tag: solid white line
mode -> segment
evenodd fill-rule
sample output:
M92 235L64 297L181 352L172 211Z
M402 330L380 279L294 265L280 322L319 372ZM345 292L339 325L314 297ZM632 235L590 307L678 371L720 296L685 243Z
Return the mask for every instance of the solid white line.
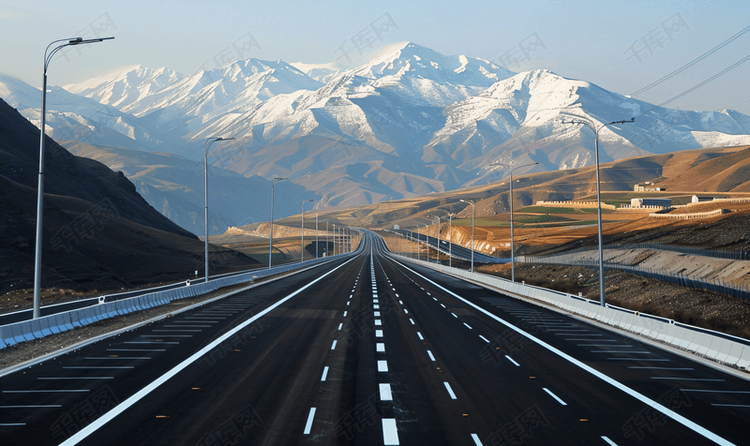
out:
M330 351L331 350L335 350L337 344L337 340L333 340L331 347Z
M306 435L310 434L316 409L315 407L311 407L307 420L304 430L303 434Z
M456 400L457 398L450 385L448 382L444 382L444 386L445 386L451 398L452 399Z
M385 353L385 344L383 343L376 343L376 352L381 353Z
M551 396L561 404L561 405L566 406L567 404L561 399L548 389L547 388L543 388L543 390Z
M431 361L436 362L436 360L434 356L430 350L427 350L427 353L431 360Z
M387 361L385 360L378 360L377 362L378 372L388 372L388 368Z
M376 330L375 332L375 336L379 338L382 338L383 336L383 330Z
M355 257L326 273L258 313L216 339L180 363L108 412L63 442L60 446L76 445L87 437L123 412L184 369L198 360L217 346L235 334L251 324L326 277L356 259Z
M616 446L618 445L607 437L605 436L600 437L608 444L611 446Z
M488 339L481 335L478 336L483 340L488 343L490 343L490 341Z
M520 364L518 363L509 356L507 355L505 355L506 358L516 366L519 366L520 368Z
M419 276L460 300L476 310L481 312L520 334L548 350L625 393L662 413L699 434L721 445L731 445L734 444L715 433L703 427L646 396L625 385L605 374L532 335L479 306L467 300L402 264L397 262L404 268Z
M383 436L384 446L396 446L400 444L399 441L397 427L395 418L383 418L382 421Z
M483 445L479 438L477 434L473 433L472 432L471 437L474 442L475 446L483 446Z
M329 369L329 366L325 366L323 370L323 373L321 378L321 382L327 381L326 380Z
M391 401L393 400L392 396L392 392L390 384L386 383L380 383L379 386L379 392L381 401Z
M422 336L421 332L417 332L417 334L420 340L424 340L423 336Z

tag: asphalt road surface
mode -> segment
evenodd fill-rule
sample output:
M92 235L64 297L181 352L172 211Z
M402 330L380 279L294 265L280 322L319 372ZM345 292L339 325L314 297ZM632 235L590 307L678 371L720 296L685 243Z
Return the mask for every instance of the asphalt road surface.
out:
M378 238L367 235L358 254L251 289L0 378L0 438L3 445L83 444L88 445L307 445L515 445L748 444L746 421L750 412L750 382L628 337L439 273L389 258Z

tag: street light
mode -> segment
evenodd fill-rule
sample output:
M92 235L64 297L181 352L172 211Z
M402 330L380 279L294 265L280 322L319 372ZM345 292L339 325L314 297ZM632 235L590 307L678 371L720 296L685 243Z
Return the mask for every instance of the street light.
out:
M60 50L65 47L100 42L114 39L114 37L109 37L90 39L85 40L79 36L74 38L62 39L51 42L47 47L44 54L42 95L41 114L38 186L35 255L34 290L33 299L33 310L32 317L35 319L40 317L41 296L40 292L41 284L42 262L42 247L43 213L45 135L46 119L46 106L47 72L48 68L53 56ZM50 52L50 47L61 42L67 42L54 47Z
M208 216L207 211L208 207L207 200L207 155L210 145L215 142L222 141L232 140L235 138L226 138L218 137L216 138L209 138L206 140L204 154L204 259L205 281L206 283L209 277L209 264L208 241L209 237L208 232Z
M472 200L468 200L460 199L460 201L466 203L470 203L472 206L472 238L471 261L471 265L470 272L474 272L474 249L475 245L474 238L474 226L475 208L475 204Z
M301 223L302 227L301 246L302 249L301 254L301 258L300 262L301 264L304 260L304 209L305 203L315 201L312 199L302 200L302 206Z
M271 208L271 226L270 230L269 253L269 270L272 266L272 252L273 236L273 232L274 212L273 214L274 206L274 186L277 181L283 181L289 178L274 177L272 180Z
M511 273L511 281L514 282L514 239L514 229L513 206L513 171L520 168L540 164L536 162L513 167L510 171L510 212L511 234L511 264L512 268ZM502 163L494 163L490 165L504 166L510 169L510 165L500 164Z
M605 307L605 292L604 279L603 256L602 214L601 207L600 175L599 166L598 134L601 129L605 127L617 124L634 123L634 117L630 120L614 121L597 127L594 122L587 118L571 114L561 113L580 119L568 122L562 121L563 124L579 124L588 125L595 133L595 150L596 172L598 215L598 238L599 270L600 292L600 305Z
M439 252L440 244L440 217L438 216L434 216L433 219L437 219L437 226L436 230L437 234L436 241L436 254L437 262L435 263L441 263L439 262L440 256L440 250Z
M318 213L316 213L316 230L315 228L316 236L316 245L315 243L316 248L316 252L315 259L318 259L319 257L319 250L318 231Z

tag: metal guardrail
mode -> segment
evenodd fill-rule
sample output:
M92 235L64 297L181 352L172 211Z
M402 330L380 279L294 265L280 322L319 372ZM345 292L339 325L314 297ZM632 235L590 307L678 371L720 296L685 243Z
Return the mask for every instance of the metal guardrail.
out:
M725 251L714 249L707 249L657 243L619 243L617 244L608 244L604 246L604 250L611 249L649 249L681 253L714 258L736 260L750 260L750 251ZM577 248L572 250L561 252L558 255L567 254L572 254L589 251L598 249L596 245Z
M702 289L746 300L750 300L750 285L737 285L728 283L720 279L716 279L712 280L695 276L679 275L673 275L661 270L657 270L649 268L644 268L637 265L628 265L605 261L603 266L608 269L614 269L621 270L644 277L657 279L661 281L695 289ZM519 256L518 261L528 263L537 263L576 266L598 266L598 260L583 260L561 259L556 256L543 257L527 256Z
M63 332L94 323L106 319L167 304L174 300L202 295L225 287L253 281L257 279L279 274L293 270L308 267L334 259L356 254L361 247L353 252L274 267L270 269L258 270L226 277L219 277L209 281L164 291L149 293L129 298L107 302L101 299L99 304L38 318L0 326L0 350L16 344Z
M750 340L677 322L673 320L646 314L614 306L601 307L598 301L592 301L581 297L543 288L517 283L501 278L422 261L392 254L405 261L415 263L442 272L488 285L510 293L532 298L573 313L650 338L719 362L747 370L750 366Z

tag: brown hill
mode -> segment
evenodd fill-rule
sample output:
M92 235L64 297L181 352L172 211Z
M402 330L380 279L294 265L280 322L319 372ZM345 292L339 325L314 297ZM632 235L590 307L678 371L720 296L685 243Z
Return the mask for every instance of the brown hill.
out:
M80 292L126 288L164 281L183 280L194 276L194 271L201 268L203 260L203 243L193 235L179 227L150 207L121 173L115 173L99 162L74 156L47 137L43 251L43 287L50 293ZM0 101L0 294L2 300L8 300L8 292L27 294L33 283L35 220L39 130L4 102ZM213 272L245 268L258 263L241 254L222 248L212 248Z

